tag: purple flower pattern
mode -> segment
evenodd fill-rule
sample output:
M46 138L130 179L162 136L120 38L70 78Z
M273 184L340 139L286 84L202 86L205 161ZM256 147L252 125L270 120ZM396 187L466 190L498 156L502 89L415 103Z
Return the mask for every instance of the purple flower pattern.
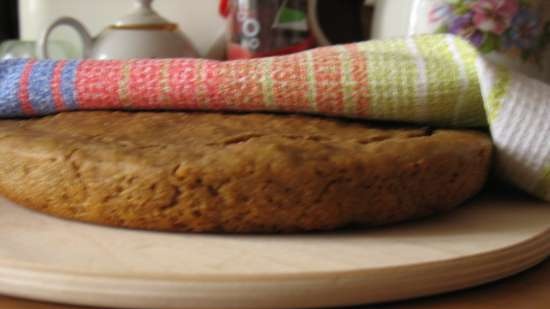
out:
M528 10L520 10L520 12L516 15L512 21L510 29L507 33L506 37L507 41L507 46L516 46L522 49L530 49L535 47L538 38L542 32L542 28L539 16Z
M468 40L483 53L488 53L497 51L521 56L524 61L540 62L541 54L550 42L550 21L543 21L530 0L442 0L431 8L429 15L429 22L438 25L439 32L456 34Z
M482 31L477 28L476 27L473 21L473 14L469 12L461 16L457 16L449 26L449 33L455 34L463 37L467 39L474 45L479 48L483 42L484 35Z

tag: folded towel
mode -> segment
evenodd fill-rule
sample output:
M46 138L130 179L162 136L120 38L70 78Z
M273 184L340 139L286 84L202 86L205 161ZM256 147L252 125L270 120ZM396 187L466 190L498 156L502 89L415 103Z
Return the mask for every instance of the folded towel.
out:
M472 127L489 125L497 152L497 167L499 173L518 186L539 197L550 201L550 86L495 66L486 61L465 40L449 35L430 35L404 39L384 40L321 48L287 56L226 62L192 59L153 59L124 61L80 60L57 61L49 60L9 60L0 62L0 117L21 117L45 115L68 110L113 109L141 109L269 111L301 112L346 117L413 122L453 127Z

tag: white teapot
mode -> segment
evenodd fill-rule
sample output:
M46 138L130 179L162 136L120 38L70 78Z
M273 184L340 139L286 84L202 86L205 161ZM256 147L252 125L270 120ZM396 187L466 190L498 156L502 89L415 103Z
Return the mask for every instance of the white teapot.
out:
M73 27L81 38L84 53L83 58L102 59L162 58L193 57L199 57L197 52L188 38L179 30L178 25L167 20L154 11L152 7L152 0L135 0L135 7L132 13L122 18L101 32L97 38L92 38L83 24L71 17L62 17L50 25L43 33L37 43L37 54L39 58L49 58L48 45L51 32L57 27L63 25Z

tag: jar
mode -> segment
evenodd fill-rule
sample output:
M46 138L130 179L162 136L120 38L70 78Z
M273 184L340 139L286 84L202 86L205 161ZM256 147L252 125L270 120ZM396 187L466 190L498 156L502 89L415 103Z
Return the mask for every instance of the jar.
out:
M227 56L229 60L237 59L263 57L286 54L305 50L315 46L315 41L309 28L308 19L308 0L222 0L220 6L221 14L227 17L228 28L227 43Z

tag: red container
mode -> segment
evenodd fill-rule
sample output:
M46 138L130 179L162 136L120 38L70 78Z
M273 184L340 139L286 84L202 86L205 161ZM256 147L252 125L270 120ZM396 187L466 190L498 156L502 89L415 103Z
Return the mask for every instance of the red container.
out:
M227 55L229 60L272 56L292 53L305 50L315 46L315 41L309 29L307 13L308 0L222 0L220 6L221 14L228 18L228 40Z

